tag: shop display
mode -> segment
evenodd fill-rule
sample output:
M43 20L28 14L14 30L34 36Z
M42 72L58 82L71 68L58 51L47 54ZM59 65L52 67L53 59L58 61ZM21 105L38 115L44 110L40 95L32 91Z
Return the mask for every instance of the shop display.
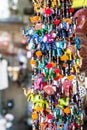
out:
M24 32L24 36L27 37L28 45L27 45L32 56L31 59L30 63L32 67L32 87L27 90L24 91L26 96L28 97L28 101L32 101L33 105L32 106L32 129L35 130L83 130L83 100L86 94L86 92L84 88L84 85L81 86L79 80L81 73L80 75L80 70L82 62L82 60L79 53L80 52L81 44L81 39L77 36L76 35L76 30L77 18L73 18L74 9L70 6L72 6L72 0L33 0L35 16L30 17L30 21L32 22L33 26L23 30Z

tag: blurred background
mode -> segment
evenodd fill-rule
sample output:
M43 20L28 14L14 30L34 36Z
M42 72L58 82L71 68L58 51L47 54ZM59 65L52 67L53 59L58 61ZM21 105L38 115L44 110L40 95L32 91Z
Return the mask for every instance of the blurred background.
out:
M29 63L29 59L31 55L26 44L27 41L26 38L24 38L22 31L23 28L26 27L30 26L29 17L34 14L32 13L34 12L33 9L32 0L0 0L0 130L30 130L31 128L31 103L27 102L27 99L24 94L23 89L25 87L27 88L31 87L31 68ZM78 0L76 0L73 6L74 7L76 8L76 11L83 6L82 0L78 5ZM3 64L3 68L2 66Z
M32 1L30 0L0 0L0 64L1 66L0 71L1 69L0 73L6 73L4 74L0 74L0 77L2 77L0 80L0 130L26 130L31 128L31 110L30 103L27 102L27 99L24 94L23 89L25 87L30 87L31 85L31 80L30 82L31 74L31 68L29 64L29 51L28 53L26 46L25 48L26 40L23 35L22 28L30 25L29 21L29 17L33 14L33 8ZM3 68L2 69L2 64L3 64L6 63ZM6 82L6 84L3 83Z

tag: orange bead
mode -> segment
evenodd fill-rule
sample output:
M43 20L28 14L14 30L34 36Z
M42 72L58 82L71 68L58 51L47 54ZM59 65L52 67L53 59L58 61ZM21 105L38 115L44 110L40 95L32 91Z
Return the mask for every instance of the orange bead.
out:
M51 62L52 66L55 67L56 67L57 64L55 62Z
M37 51L36 54L38 57L42 56L42 52L41 51Z
M59 78L63 78L65 76L61 74L60 73Z
M69 22L67 23L72 24L72 19L68 18L63 19L63 22Z
M64 68L68 67L68 64L64 63L63 66Z
M43 111L43 107L39 107L35 110L38 112L39 112Z
M70 75L69 77L68 75L68 80L73 80L74 79L74 75Z
M61 61L64 61L69 60L68 56L64 55L62 56L61 57Z
M69 114L71 113L70 107L69 109L68 107L64 109L64 113Z
M36 113L32 113L32 119L35 120L38 118L38 114Z
M31 60L30 63L32 65L36 65L36 60Z
M33 16L35 17L30 17L30 21L33 23L36 23L41 21L41 20L40 16Z

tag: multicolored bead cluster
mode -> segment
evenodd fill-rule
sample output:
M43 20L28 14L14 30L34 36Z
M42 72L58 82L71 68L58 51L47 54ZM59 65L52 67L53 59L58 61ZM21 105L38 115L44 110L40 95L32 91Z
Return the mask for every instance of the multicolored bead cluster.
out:
M34 12L35 12L34 16L30 17L30 20L33 24L33 26L25 30L24 28L24 36L26 36L28 40L28 47L32 55L32 57L30 63L32 67L32 87L27 90L26 96L27 96L29 101L32 101L33 105L32 106L32 126L33 130L82 130L83 128L83 118L82 103L82 99L85 95L85 91L80 91L78 81L78 75L80 74L81 60L80 56L79 55L79 51L81 47L81 42L80 38L76 36L75 32L77 19L72 18L74 11L75 10L71 7L72 3L72 0L33 0L34 8Z

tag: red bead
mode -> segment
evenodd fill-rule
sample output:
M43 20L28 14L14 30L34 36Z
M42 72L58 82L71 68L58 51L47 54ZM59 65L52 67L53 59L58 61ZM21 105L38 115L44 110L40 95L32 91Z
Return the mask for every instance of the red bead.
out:
M62 71L60 69L56 69L56 73L60 73Z
M52 64L50 63L48 63L46 67L49 69L52 68Z
M41 73L44 78L45 76L45 74L43 73Z
M61 21L56 19L54 22L55 25L59 25Z
M47 84L47 82L44 82L43 85L46 86Z
M52 117L51 115L50 115L48 115L48 119L50 119L51 121Z
M53 13L52 9L48 8L45 10L45 14L50 15Z
M74 12L74 8L70 8L69 10L72 14Z
M54 80L56 80L56 81L60 79L59 75L58 77L55 77Z

